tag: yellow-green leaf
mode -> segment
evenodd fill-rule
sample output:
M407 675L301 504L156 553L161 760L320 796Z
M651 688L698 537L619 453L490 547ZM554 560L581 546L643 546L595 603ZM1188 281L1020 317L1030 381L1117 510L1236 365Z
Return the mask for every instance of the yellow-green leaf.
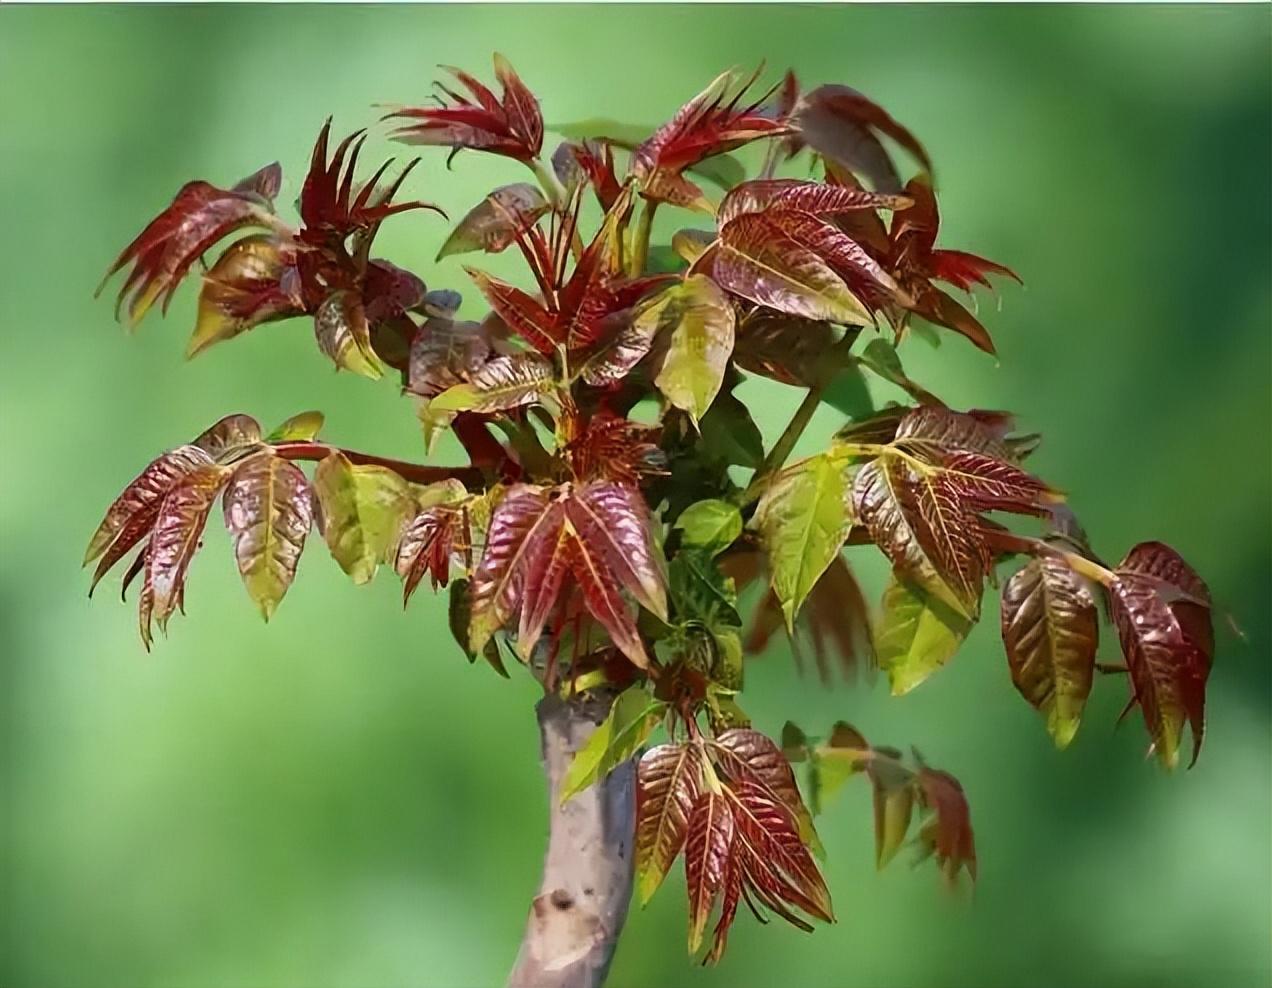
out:
M271 443L284 442L309 441L315 439L321 430L325 420L323 414L318 411L306 411L290 417L278 426L266 437L266 441Z
M766 489L757 507L755 521L767 552L772 574L772 586L781 604L788 628L793 630L794 619L801 605L823 573L840 551L851 523L845 497L846 485L841 461L829 454L819 454L796 463L777 474Z
M642 686L638 685L628 689L616 699L606 719L593 733L571 762L561 787L560 801L564 803L606 775L621 763L632 756L647 739L657 725L667 706L664 702L653 699Z
M339 452L330 455L320 462L314 472L313 487L318 499L320 526L331 553L343 570L358 584L366 583L372 578L379 564L388 561L388 553L395 543L404 520L415 511L415 502L408 483L398 474L384 467L373 465L355 465Z
M742 529L741 514L735 505L721 499L708 499L692 504L682 512L675 522L675 527L682 532L681 545L707 550L713 555L728 547L740 536Z
M669 335L667 351L655 381L656 385L672 404L688 413L695 423L704 415L719 391L734 342L735 319L732 305L715 282L703 275L694 275L656 295L636 316L635 325L654 334Z
M924 681L951 658L970 630L973 621L917 587L893 578L883 596L881 618L876 628L875 645L880 666L888 675L893 695L904 694Z

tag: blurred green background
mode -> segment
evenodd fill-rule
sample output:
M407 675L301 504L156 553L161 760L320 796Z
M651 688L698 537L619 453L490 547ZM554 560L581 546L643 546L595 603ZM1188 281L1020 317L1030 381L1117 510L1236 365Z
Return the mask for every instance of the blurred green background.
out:
M272 423L309 406L325 409L334 442L409 459L423 455L411 409L392 386L332 373L303 322L268 327L187 364L180 358L193 318L194 287L129 340L91 293L112 257L188 178L227 184L277 156L285 166L284 206L294 199L314 135L328 113L347 131L377 119L372 103L420 101L440 61L487 75L491 50L503 50L540 95L550 122L601 115L655 123L727 65L794 66L805 82L844 81L873 95L924 139L936 162L946 218L941 241L1012 264L1029 284L981 305L1002 353L999 365L952 336L936 351L916 339L902 349L912 374L957 406L1007 407L1047 436L1036 469L1064 487L1105 555L1157 536L1178 545L1249 634L1245 646L1221 630L1206 749L1196 770L1169 777L1147 762L1139 715L1113 733L1125 686L1101 681L1074 747L1060 755L1010 684L992 612L950 667L905 699L796 678L783 648L752 664L745 706L770 733L792 716L813 732L845 717L879 742L910 743L963 780L972 804L982 871L973 903L949 899L931 869L874 871L867 787L852 785L821 823L840 923L809 936L742 917L720 968L694 971L684 953L684 895L674 882L630 922L613 969L613 986L1266 986L1272 978L1272 776L1269 702L1271 261L1269 7L477 7L0 8L0 724L0 985L13 988L477 986L500 984L512 960L540 863L544 805L528 676L505 682L464 662L445 633L443 601L421 593L404 614L393 575L354 589L315 542L271 627L255 618L216 524L191 576L190 611L148 657L137 640L134 611L105 589L90 606L80 553L108 502L148 459L232 410ZM464 154L447 174L442 151L431 151L406 188L460 215L491 186L524 178L514 163ZM388 224L377 251L442 286L465 287L457 259L432 264L446 225L422 212ZM771 437L799 398L790 389L747 385ZM812 448L836 423L824 415L807 441ZM880 566L862 565L877 590Z

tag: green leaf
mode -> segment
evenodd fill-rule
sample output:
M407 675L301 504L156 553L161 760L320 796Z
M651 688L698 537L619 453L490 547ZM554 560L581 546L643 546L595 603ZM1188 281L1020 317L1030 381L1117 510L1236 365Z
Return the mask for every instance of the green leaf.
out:
M734 313L732 305L718 286L706 276L694 275L656 295L636 316L635 324L644 328L653 327L653 334L669 334L668 349L654 383L673 405L686 411L696 424L707 411L720 389L734 342Z
M297 441L309 441L315 439L321 430L325 420L323 414L317 411L306 411L290 417L273 430L266 438L267 442L273 443Z
M718 499L708 499L691 504L675 521L675 528L682 531L682 545L704 549L714 555L728 547L740 536L742 529L742 519L738 508L729 502Z
M973 621L916 586L900 582L894 578L883 594L881 619L876 627L876 649L880 665L888 674L892 695L901 695L910 691L943 666L954 654L970 630Z
M719 394L699 423L701 441L700 446L705 457L750 469L757 469L764 460L763 438L746 405L729 390Z
M313 488L318 500L321 528L332 555L344 571L359 585L370 581L381 562L387 562L403 523L415 510L415 502L408 484L400 475L384 467L373 465L353 465L343 454L336 452L321 460L314 472Z
M796 463L777 474L766 489L757 507L755 519L767 552L772 575L772 586L781 604L788 629L793 631L795 615L817 581L839 552L847 536L850 520L846 502L846 485L841 461L829 454L819 454Z
M654 700L642 686L638 685L628 689L616 699L606 719L593 733L571 762L561 787L560 800L562 804L605 776L621 763L631 757L647 739L657 725L667 706L666 702Z

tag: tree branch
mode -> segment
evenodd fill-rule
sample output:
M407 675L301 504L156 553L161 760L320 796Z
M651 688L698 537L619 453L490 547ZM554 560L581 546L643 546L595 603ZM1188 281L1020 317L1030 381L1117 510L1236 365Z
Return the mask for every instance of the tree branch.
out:
M449 479L457 479L466 486L482 484L484 479L481 471L475 467L449 467L422 465L358 452L315 441L271 443L274 452L280 457L292 461L320 460L334 452L342 453L350 462L360 465L379 465L394 471L408 481L425 485Z
M507 988L598 988L604 981L626 917L632 889L635 806L635 759L620 764L609 775L561 806L560 787L573 756L606 717L617 692L601 688L564 699L550 692L536 706L549 799L549 833L541 883L531 908L519 953Z

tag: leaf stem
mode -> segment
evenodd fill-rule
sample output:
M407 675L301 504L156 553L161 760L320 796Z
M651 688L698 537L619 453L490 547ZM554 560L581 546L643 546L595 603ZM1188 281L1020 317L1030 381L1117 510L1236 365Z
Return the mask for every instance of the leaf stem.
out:
M653 221L658 202L652 199L646 199L638 220L633 239L632 254L629 260L628 275L633 278L639 277L643 272L647 259Z
M316 441L299 441L271 444L274 453L280 457L292 461L318 461L334 453L341 453L354 464L382 466L395 472L408 481L425 485L449 479L457 479L466 486L481 485L484 481L482 473L477 467L453 467L421 465L346 449Z
M1112 585L1117 579L1116 573L1082 555L1062 549L1042 539L1023 536L1007 531L990 528L982 531L982 536L987 544L1003 551L1021 553L1034 556L1050 556L1061 560L1077 573L1107 587Z
M759 497L773 475L783 466L812 419L822 401L823 394L832 382L839 367L838 358L849 350L857 336L857 331L849 330L827 353L828 363L834 370L825 374L811 386L786 427L753 475L749 485L733 499L739 507L746 506Z
M542 163L539 159L535 158L527 163L537 180L544 193L554 210L559 210L564 199L564 190L556 178Z

